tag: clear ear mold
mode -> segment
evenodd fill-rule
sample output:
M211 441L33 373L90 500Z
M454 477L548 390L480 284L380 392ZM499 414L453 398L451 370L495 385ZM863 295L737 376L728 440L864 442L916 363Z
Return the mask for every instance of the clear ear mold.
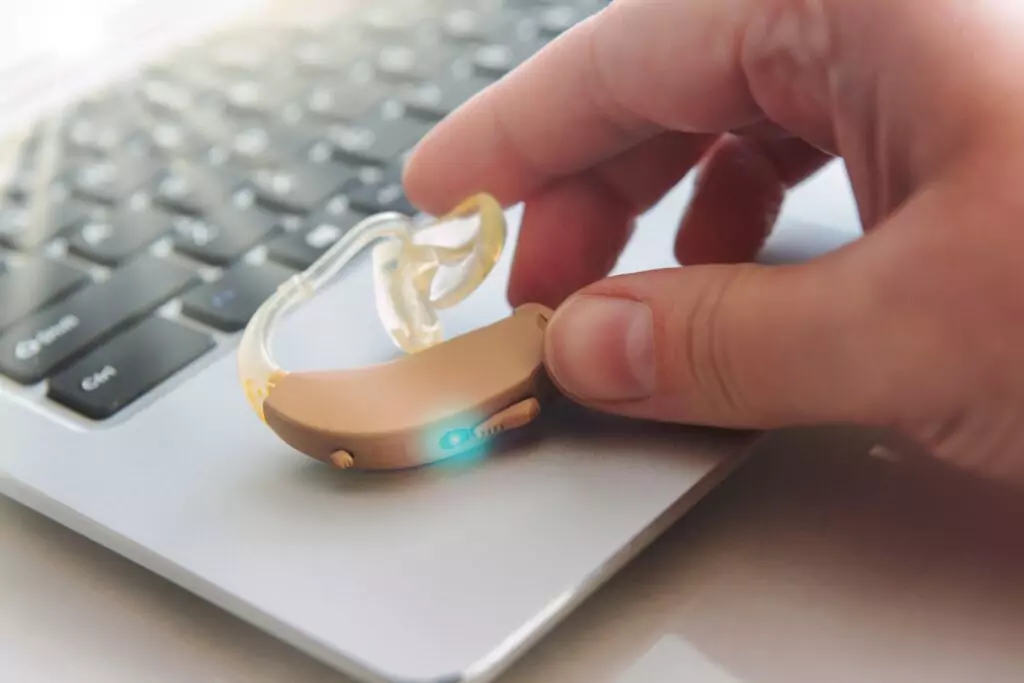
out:
M417 225L410 217L397 213L384 213L371 216L359 223L306 270L285 281L254 314L243 334L238 352L238 370L247 400L259 417L265 421L264 404L272 389L288 373L273 360L270 348L274 328L284 315L311 299L364 250L371 247L375 303L379 320L397 347L410 354L415 354L444 342L444 335L437 312L460 303L485 280L500 258L505 245L507 230L502 206L488 194L479 194L466 200L446 215L423 225Z

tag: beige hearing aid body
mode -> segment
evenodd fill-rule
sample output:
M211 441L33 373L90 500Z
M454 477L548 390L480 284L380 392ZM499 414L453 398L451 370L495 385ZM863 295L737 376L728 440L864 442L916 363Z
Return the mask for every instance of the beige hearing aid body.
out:
M385 470L417 467L485 448L498 433L528 425L556 392L543 366L544 332L552 310L534 303L523 306L501 321L444 342L436 312L464 300L487 276L499 258L505 241L504 215L499 205L487 195L478 195L429 226L418 230L408 217L387 213L365 219L310 268L282 285L249 322L239 349L239 370L248 400L261 419L287 444L309 457L348 469ZM308 299L364 247L376 240L386 240L374 248L374 274L378 314L395 343L410 354L393 361L364 368L288 373L275 366L266 348L274 324L289 309Z

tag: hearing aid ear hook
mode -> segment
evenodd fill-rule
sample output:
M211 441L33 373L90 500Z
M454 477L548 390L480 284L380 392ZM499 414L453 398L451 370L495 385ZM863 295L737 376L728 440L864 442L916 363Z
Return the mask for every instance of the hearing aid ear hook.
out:
M374 242L373 267L376 306L379 319L396 345L411 355L442 343L444 334L436 312L461 302L486 279L500 258L506 241L506 227L503 209L492 196L480 194L466 200L448 214L425 226L418 226L406 215L390 212L370 216L359 223L306 270L289 278L267 299L250 320L243 334L238 351L238 369L246 398L255 412L265 422L264 403L272 390L288 373L275 363L269 349L272 332L283 315L310 299L361 252Z

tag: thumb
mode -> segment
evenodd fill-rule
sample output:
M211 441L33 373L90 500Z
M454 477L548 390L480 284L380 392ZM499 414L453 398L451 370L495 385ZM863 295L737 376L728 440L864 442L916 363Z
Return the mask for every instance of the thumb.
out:
M647 419L745 429L762 429L822 422L888 423L895 418L890 409L901 400L922 407L916 397L895 395L908 387L928 391L917 378L929 353L918 341L936 338L929 330L909 329L920 317L901 318L882 304L886 278L874 276L890 259L871 253L873 235L809 264L773 267L752 264L693 266L609 278L582 290L558 307L547 329L546 354L548 371L563 393L575 401L605 411Z

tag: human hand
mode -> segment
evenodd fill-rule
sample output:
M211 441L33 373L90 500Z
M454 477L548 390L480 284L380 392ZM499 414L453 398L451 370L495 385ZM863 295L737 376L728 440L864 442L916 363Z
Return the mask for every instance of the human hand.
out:
M998 476L1024 479L1024 149L1023 5L1002 0L721 0L715 1L621 0L565 34L530 61L440 123L415 151L406 170L406 188L413 203L438 214L473 192L490 191L506 205L526 201L509 291L513 305L535 300L559 308L549 327L546 363L565 394L598 410L657 420L757 429L820 423L845 423L896 427L945 459ZM819 169L833 154L844 158L866 233L856 242L808 263L771 267L751 263L771 228L786 190ZM702 174L676 239L676 256L685 267L606 278L629 237L634 217L655 203L699 162Z

